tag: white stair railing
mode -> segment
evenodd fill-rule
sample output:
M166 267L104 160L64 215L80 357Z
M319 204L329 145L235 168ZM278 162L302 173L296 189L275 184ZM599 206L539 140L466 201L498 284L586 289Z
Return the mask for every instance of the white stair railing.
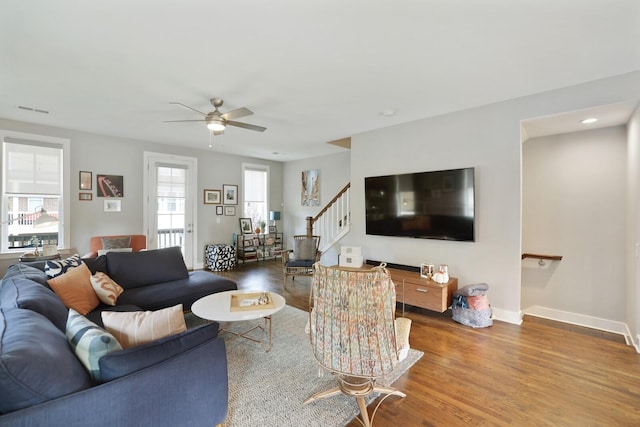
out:
M320 212L316 217L307 217L307 235L317 235L321 236L319 249L324 252L335 244L350 231L350 184L347 184Z

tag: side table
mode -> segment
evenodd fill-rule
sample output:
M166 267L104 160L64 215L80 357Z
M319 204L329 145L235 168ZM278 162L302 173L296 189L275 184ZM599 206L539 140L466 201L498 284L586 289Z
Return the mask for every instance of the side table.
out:
M227 244L209 244L205 246L204 260L205 268L214 271L223 271L235 269L236 263L235 247Z

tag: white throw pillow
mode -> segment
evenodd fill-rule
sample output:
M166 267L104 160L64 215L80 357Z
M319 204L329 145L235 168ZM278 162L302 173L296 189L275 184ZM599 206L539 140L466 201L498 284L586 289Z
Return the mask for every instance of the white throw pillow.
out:
M180 333L186 331L186 325L184 317L182 304L156 311L121 312L105 311L101 312L103 323L108 332L114 335L123 348L128 348L154 341L163 337Z

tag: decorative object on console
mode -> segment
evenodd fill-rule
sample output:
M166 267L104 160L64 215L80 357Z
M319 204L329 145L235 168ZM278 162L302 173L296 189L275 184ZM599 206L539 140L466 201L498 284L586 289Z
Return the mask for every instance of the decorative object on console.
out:
M253 233L253 230L251 218L239 218L239 222L242 235L243 234L249 234Z
M437 273L433 274L433 279L436 283L443 284L448 282L449 280L448 267L447 265L440 265Z
M434 265L432 264L426 263L422 263L420 269L420 273L421 277L429 279L431 279L434 273Z

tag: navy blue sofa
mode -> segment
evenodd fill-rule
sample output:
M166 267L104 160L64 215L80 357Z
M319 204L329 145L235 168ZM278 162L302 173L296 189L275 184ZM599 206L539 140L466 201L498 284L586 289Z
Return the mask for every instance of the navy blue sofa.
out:
M218 335L218 324L211 323L143 345L110 353L99 360L104 382L95 384L67 342L65 327L68 310L47 284L43 266L33 263L12 265L0 284L0 426L213 426L225 420L228 403L227 362L224 341ZM125 289L116 307L100 306L87 316L101 325L100 312L106 309L125 311L144 309L154 310L182 303L187 310L195 300L210 293L237 288L234 282L204 271L187 272L178 248L134 253L108 253L104 257L85 261L92 271L104 271Z

